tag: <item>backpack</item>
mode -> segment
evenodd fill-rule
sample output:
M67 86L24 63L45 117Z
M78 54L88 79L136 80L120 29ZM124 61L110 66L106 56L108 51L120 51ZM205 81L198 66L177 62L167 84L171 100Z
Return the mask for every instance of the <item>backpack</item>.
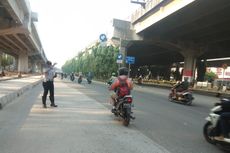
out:
M120 97L124 97L125 95L129 95L130 94L130 90L126 81L128 79L121 79L119 76L118 78L119 82L119 86L117 91L117 95Z

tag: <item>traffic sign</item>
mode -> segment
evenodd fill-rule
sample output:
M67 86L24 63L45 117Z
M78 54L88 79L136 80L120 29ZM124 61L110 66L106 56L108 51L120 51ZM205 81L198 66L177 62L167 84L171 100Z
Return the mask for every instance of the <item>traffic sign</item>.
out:
M120 65L123 61L123 55L119 53L117 56L117 60L116 63L120 63Z
M117 56L117 60L122 60L123 59L123 55L119 53Z
M117 60L116 63L118 63L122 64L123 60Z
M134 64L135 62L135 57L131 56L126 56L126 63L129 64Z
M99 37L100 41L103 42L107 41L107 38L105 34L101 34Z

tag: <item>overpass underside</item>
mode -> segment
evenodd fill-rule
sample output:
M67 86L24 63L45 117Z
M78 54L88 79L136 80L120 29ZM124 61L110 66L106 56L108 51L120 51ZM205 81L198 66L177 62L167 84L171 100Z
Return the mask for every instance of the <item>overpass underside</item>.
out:
M18 28L8 32L5 32L9 30L10 29L4 29L0 30L0 49L6 53L13 56L17 56L21 53L26 53L24 54L33 55L30 57L35 57L35 59L37 55L36 52L36 48L32 42L31 38L29 38L28 34L24 33L25 30L21 28Z
M143 39L142 41L129 41L127 48L127 56L136 56L136 61L135 66L152 65L167 65L172 64L178 62L183 62L190 56L194 57L198 61L202 59L210 59L217 58L230 57L230 0L197 0L167 16L161 20L144 29L138 33ZM170 0L166 0L159 7L154 9L137 20L132 24L134 25L142 22L161 9L165 6L173 2Z
M2 52L13 56L16 60L17 70L21 72L28 72L30 68L34 67L34 64L40 63L38 64L40 65L45 62L46 58L44 54L34 22L37 19L33 15L31 11L27 0L19 0L21 1L13 0L1 0L0 3L0 56Z

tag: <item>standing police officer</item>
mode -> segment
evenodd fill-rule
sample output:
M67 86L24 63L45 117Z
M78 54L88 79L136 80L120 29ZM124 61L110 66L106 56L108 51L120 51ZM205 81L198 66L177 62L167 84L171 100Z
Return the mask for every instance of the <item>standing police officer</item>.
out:
M53 80L56 76L56 74L54 70L54 65L55 67L56 63L52 64L49 60L48 62L47 60L46 65L44 69L44 75L43 86L44 90L42 98L43 107L46 108L47 108L46 103L47 95L49 90L49 95L51 96L49 96L51 103L50 107L57 107L57 105L55 105L54 100L54 87Z

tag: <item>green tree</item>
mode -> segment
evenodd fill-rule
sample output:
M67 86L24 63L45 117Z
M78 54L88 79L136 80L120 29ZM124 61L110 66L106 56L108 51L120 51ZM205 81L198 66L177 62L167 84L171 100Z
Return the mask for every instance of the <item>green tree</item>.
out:
M9 66L13 64L14 57L10 55L4 53L1 55L1 59L0 62L1 60L1 65L3 68L3 70L5 70L7 65L8 66Z
M211 82L215 80L215 79L219 77L213 72L211 70L210 72L206 72L205 75L204 79L209 82Z
M75 60L74 62L66 61L66 62L62 68L63 71L67 73L74 70L74 72L82 72L83 74L87 74L88 72L92 72L96 78L101 79L107 79L111 76L112 72L116 72L118 68L118 66L116 62L116 58L118 54L119 50L118 47L110 46L101 46L98 44L97 44L93 46L93 47L85 49L83 52L78 53L78 55L73 59Z

